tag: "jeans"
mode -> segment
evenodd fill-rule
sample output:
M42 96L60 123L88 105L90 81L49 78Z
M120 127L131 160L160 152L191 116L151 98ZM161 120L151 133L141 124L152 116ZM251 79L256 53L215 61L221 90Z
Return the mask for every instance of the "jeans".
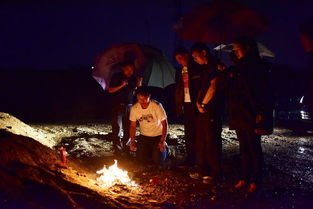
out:
M161 137L161 136L152 137L141 135L140 136L137 143L137 152L136 157L138 161L145 164L146 163L153 162L153 164L160 165L166 160L168 153L167 149L165 149L162 153L159 149L158 145L160 141Z
M114 151L118 151L123 149L127 150L126 144L129 139L129 128L130 124L129 120L129 116L131 104L113 104L112 107L112 118L111 123L112 127L113 143Z

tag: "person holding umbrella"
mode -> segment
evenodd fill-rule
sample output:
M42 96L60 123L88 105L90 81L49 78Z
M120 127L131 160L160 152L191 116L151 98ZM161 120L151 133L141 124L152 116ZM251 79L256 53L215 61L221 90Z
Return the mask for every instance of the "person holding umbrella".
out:
M129 139L129 116L130 108L133 103L134 92L137 87L141 86L141 79L134 76L134 72L135 68L134 63L130 61L126 61L121 64L121 72L114 74L111 80L110 85L108 90L112 97L112 119L111 123L112 127L113 142L114 152L119 155L122 150L125 154L128 150L126 144ZM123 133L123 137L121 142L122 133Z
M197 135L196 139L197 153L197 163L199 166L200 175L210 176L207 178L218 181L222 179L221 170L221 160L222 148L221 133L222 127L221 118L224 107L222 96L219 85L218 60L210 54L209 50L205 44L197 43L191 47L191 52L192 56L197 63L201 65L202 70L201 71L200 89L198 93L197 104L197 108L199 112L197 120L197 129L196 131Z
M233 48L236 59L236 64L229 69L228 76L228 86L229 112L230 116L229 121L229 128L235 130L239 140L241 163L241 171L240 180L234 186L235 189L241 189L248 185L248 192L253 193L258 189L262 182L262 168L263 160L261 142L261 135L272 133L273 125L273 100L270 75L270 64L260 58L257 43L254 39L247 37L243 37L236 39L233 43Z
M199 69L196 65L191 59L188 51L185 47L180 47L175 50L174 55L177 62L179 64L183 67L178 70L176 77L175 100L175 107L176 115L179 116L183 114L184 125L185 139L185 143L187 155L185 163L190 166L194 166L196 162L196 120L198 111L196 105L197 97L200 86L200 82L201 74Z

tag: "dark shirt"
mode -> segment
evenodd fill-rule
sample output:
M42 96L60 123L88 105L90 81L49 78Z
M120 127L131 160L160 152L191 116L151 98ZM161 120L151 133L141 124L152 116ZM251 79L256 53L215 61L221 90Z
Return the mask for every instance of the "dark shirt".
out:
M110 87L116 87L121 85L123 80L127 80L128 84L122 88L115 92L110 95L112 95L111 99L112 97L113 104L120 104L118 103L125 104L131 104L133 103L134 91L136 87L137 83L136 77L134 76L132 76L128 78L122 73L124 72L119 72L115 74L114 74L112 78L110 83Z
M198 101L201 105L203 99L205 96L210 86L211 81L216 78L217 80L216 85L216 91L212 99L205 105L204 110L205 108L205 113L203 114L207 114L210 118L220 119L224 110L224 104L222 92L220 88L220 83L219 81L221 73L217 70L217 61L213 60L210 60L210 64L201 66L201 73L200 88L198 96Z

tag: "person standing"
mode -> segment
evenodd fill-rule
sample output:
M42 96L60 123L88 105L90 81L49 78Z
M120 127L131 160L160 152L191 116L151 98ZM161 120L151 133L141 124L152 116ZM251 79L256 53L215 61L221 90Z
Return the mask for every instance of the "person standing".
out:
M167 156L166 141L165 143L168 132L167 116L165 111L160 103L154 100L150 100L151 94L147 87L141 87L136 90L137 101L139 102L132 106L129 119L130 121L130 127L129 131L131 140L130 143L130 150L134 151L137 146L137 150L136 157L138 161L145 164L151 158L153 163L156 165L161 165L165 160ZM135 137L136 132L137 120L139 122L140 132L140 136L136 144Z
M184 125L185 139L186 152L187 154L185 163L190 166L194 166L196 162L196 123L195 123L198 111L197 112L196 102L198 93L200 86L201 71L197 68L196 63L192 63L188 50L185 48L181 47L176 49L174 53L175 58L178 64L179 64L183 67L178 70L176 77L175 100L175 107L176 115L179 116L183 114Z
M218 181L222 179L221 159L222 151L222 143L221 136L222 126L221 119L224 107L222 95L219 88L219 83L218 60L210 54L209 50L205 44L197 43L191 47L191 53L194 61L201 65L202 68L200 85L201 85L197 100L197 108L200 114L198 114L197 123L197 163L200 169L200 175L210 176L214 180Z
M113 143L114 152L117 154L127 151L126 143L128 142L129 138L129 114L130 108L133 103L134 92L137 87L141 86L141 79L134 76L135 67L133 63L129 61L127 61L121 64L121 72L114 74L111 80L110 85L108 90L112 97L112 118L111 123L112 127Z
M235 67L233 66L229 75L229 84L228 88L230 121L229 128L235 130L239 140L241 164L241 171L240 180L233 186L237 189L243 188L247 185L249 186L248 190L249 194L255 192L259 187L262 181L262 171L263 157L261 143L261 135L271 133L273 128L273 99L270 78L270 64L260 58L256 41L251 38L245 37L241 37L233 42L233 50L237 59Z

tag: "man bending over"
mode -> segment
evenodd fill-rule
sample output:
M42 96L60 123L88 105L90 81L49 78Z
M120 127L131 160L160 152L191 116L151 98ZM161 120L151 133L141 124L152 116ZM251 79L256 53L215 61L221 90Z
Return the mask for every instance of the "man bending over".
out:
M145 164L149 158L152 158L153 163L158 165L164 161L166 157L167 153L165 143L166 138L168 130L168 126L166 113L161 104L154 100L150 100L151 93L147 87L141 87L136 90L137 102L131 109L130 114L130 136L131 140L130 149L133 152L137 146L137 155L136 153L137 160ZM138 140L137 145L135 140L136 126L137 121L139 122L140 132L140 136Z

